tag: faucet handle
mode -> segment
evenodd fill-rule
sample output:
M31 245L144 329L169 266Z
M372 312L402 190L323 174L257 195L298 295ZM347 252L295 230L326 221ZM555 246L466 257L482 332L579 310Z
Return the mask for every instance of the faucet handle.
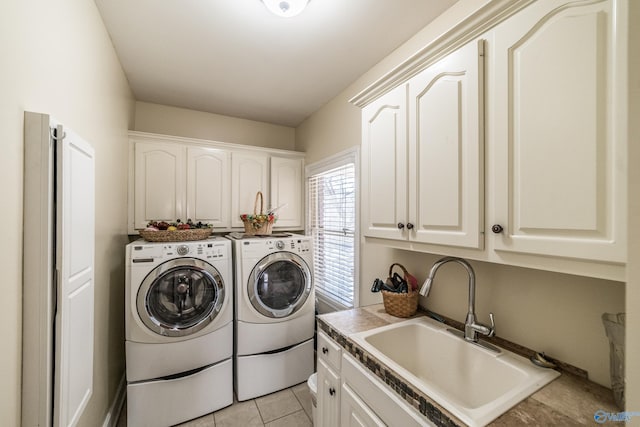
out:
M488 337L491 337L495 335L495 324L494 315L491 311L489 314L491 326L490 325Z

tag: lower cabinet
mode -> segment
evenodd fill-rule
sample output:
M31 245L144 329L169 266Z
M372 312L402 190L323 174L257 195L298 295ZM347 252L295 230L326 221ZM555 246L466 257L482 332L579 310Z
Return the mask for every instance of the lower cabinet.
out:
M318 354L317 367L317 421L319 426L338 426L340 418L340 401L341 397L340 380L341 357L342 351L341 347L325 334L319 330L318 335L318 343L317 350Z
M318 360L317 370L318 374L318 390L317 401L318 399L317 417L319 425L324 426L339 426L341 397L340 380L340 373L333 370L323 360Z
M371 408L364 402L357 395L347 384L342 384L341 421L341 426L385 426L384 422L378 418Z
M375 427L388 425L393 426L434 426L427 419L369 371L351 355L342 352L342 348L334 341L320 330L318 334L318 350L317 371L318 379L317 402L317 425L322 427L353 426L368 426Z
M341 422L343 426L380 426L384 425L409 427L420 426L436 426L426 418L380 380L369 372L366 368L351 355L343 354L341 376L342 390L341 409Z

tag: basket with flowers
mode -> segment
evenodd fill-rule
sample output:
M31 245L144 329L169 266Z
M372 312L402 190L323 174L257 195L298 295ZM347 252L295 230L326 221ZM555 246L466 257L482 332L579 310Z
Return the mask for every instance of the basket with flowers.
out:
M243 222L245 230L245 234L250 235L270 235L272 232L272 228L277 219L274 213L264 213L264 200L262 192L258 191L255 198L253 214L243 214L239 216ZM258 212L257 208L258 200L260 200L260 211Z

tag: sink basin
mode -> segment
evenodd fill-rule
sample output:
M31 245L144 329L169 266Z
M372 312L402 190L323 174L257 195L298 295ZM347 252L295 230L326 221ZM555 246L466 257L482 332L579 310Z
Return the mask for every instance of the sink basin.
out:
M351 335L351 339L398 374L406 381L427 395L462 421L471 426L484 426L505 412L510 408L560 375L557 371L536 367L528 360L504 349L497 353L468 342L448 331L446 326L426 317L407 320L399 323Z

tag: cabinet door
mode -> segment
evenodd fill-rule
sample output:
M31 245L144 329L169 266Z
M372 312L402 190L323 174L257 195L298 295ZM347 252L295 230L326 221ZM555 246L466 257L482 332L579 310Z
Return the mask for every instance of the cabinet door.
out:
M476 248L483 248L482 224L483 220L483 109L483 40L469 43L423 71L409 81L409 221L415 226L408 232L412 241Z
M274 208L279 208L276 213L278 218L275 227L285 227L289 229L302 229L304 224L303 215L304 208L303 199L303 160L277 157L272 156L270 160L270 175L271 181L270 190L270 206Z
M407 149L406 84L386 94L364 108L362 115L362 197L361 201L363 225L362 229L364 236L398 239L406 239L407 207Z
M182 220L191 219L195 222L209 223L216 227L228 228L230 224L230 155L228 151L210 148L190 147L187 150L187 204L186 217Z
M185 154L184 147L180 145L138 142L135 146L134 221L134 227L138 229L145 228L147 223L152 220L174 221L179 218L183 220L185 211Z
M495 236L495 249L501 250L616 262L625 262L626 232L626 71L626 1L563 2L546 0L536 2L496 28L492 70L494 103L491 135L495 141L495 223L505 230Z
M375 414L356 394L347 384L343 384L341 394L342 392L341 410L341 425L344 427L382 427L386 425L378 418Z
M242 214L254 213L254 204L257 192L262 191L264 199L264 208L265 214L268 207L269 200L268 185L268 159L267 155L238 152L232 152L232 194L231 227L243 227L243 223L239 217ZM261 210L259 201L257 205L257 211Z
M340 425L340 377L322 360L317 360L317 400L317 410L318 426L336 427Z

